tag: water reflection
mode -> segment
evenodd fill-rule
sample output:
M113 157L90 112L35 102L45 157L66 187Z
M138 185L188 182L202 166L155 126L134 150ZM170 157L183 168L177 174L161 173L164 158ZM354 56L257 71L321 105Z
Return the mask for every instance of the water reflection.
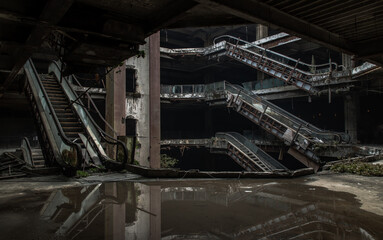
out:
M31 197L27 198L30 203L36 201L30 215L26 214L27 219L14 223L22 229L25 223L35 219L34 226L40 229L35 239L189 239L375 239L382 239L382 217L359 209L360 205L353 195L328 191L322 188L315 188L300 184L294 181L272 182L258 180L256 181L230 181L152 182L143 183L123 182L107 183L52 191L46 200L39 204L38 199ZM8 204L7 211L22 203L29 206L21 199ZM6 208L0 208L0 222L4 222ZM10 221L2 226L13 225ZM25 239L32 239L29 234Z

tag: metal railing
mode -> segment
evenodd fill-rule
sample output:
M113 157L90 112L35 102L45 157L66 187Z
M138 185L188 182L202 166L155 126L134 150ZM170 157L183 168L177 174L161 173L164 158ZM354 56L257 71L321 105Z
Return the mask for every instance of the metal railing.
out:
M78 116L82 122L88 135L89 136L93 146L97 151L100 156L105 160L111 160L107 155L104 150L101 142L104 141L109 144L117 145L115 160L118 161L119 158L118 153L119 155L118 145L122 148L123 157L121 162L124 164L127 163L128 155L127 149L124 143L105 133L98 125L84 106L84 105L79 103L79 97L69 82L67 77L64 77L62 83L60 83L66 95L71 102L72 106L75 110ZM106 124L106 126L112 129L113 133L117 135L114 129L106 121L101 114L95 104L89 93L85 92L82 96L86 96L89 102L99 116ZM49 67L49 72L53 72L56 76L56 77L60 77L61 73L61 63L54 61ZM77 84L82 87L74 75L69 77Z
M257 156L259 160L271 170L286 170L287 168L269 155L259 148L249 140L240 134L235 132L219 132L214 135L218 138L220 138L224 139L237 147L239 147L243 146L246 148L256 156Z
M323 130L303 120L288 112L268 101L263 99L259 96L249 91L238 85L234 85L226 83L226 90L230 92L239 96L259 111L267 114L274 119L295 131L299 131L299 133L309 138L317 138L316 141L329 141L342 142L340 141L349 142L349 136L344 133L335 132L331 131Z
M24 66L24 69L31 87L32 94L36 101L40 101L42 109L38 114L44 114L47 121L48 126L44 125L44 129L46 130L46 134L51 136L49 137L55 141L56 147L59 152L55 157L56 161L61 165L65 167L70 166L76 168L85 161L81 153L81 146L77 143L72 142L69 138L67 138L64 132L56 114L43 85L36 69L35 68L31 59L28 59ZM71 151L75 151L76 153L77 161L72 161L63 156L64 150ZM49 129L48 131L45 129Z
M233 44L238 47L245 51L252 53L256 52L256 53L274 60L279 62L283 64L292 69L296 67L295 71L299 71L309 76L327 75L333 70L339 69L337 63L329 61L329 63L321 64L309 64L268 49L262 47L258 45L241 39L230 35L221 35L223 36L216 37L213 42L215 46L217 40L226 38L227 40L222 41L217 44L221 45L221 42L227 42ZM253 47L253 50L247 50ZM241 46L240 43L245 43ZM327 71L323 70L327 68Z
M287 111L286 111L272 103L255 94L251 91L244 88L238 85L231 84L225 81L217 82L204 85L197 85L199 88L187 88L190 89L198 89L198 92L189 91L188 94L204 94L205 96L211 93L228 92L236 96L239 96L251 106L257 110L263 112L287 127L299 132L301 134L311 139L315 138L316 142L324 141L345 142L349 142L349 137L347 134L338 132L323 130L299 118ZM191 86L189 85L161 85L161 94L184 94L183 92L184 86ZM180 89L179 92L175 90Z

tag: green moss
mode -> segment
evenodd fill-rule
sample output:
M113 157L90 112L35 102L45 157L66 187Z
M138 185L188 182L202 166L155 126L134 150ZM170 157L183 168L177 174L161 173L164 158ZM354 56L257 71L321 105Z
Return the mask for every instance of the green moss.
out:
M160 162L161 168L171 168L175 166L178 162L178 159L173 158L170 156L166 154L161 154L161 164Z
M66 163L72 166L72 167L76 167L78 163L76 151L75 149L71 149L70 151L65 149L65 150L62 151L62 160Z
M133 165L135 165L139 166L140 165L138 161L136 160L134 160Z
M77 170L76 172L76 176L80 178L87 177L90 175L89 173L85 171Z
M337 163L330 167L331 171L342 173L349 173L361 175L366 176L383 176L383 165L378 164L364 163L359 162L357 163Z
M141 147L141 143L137 140L139 139L136 139L136 143L135 147L136 149L140 149Z

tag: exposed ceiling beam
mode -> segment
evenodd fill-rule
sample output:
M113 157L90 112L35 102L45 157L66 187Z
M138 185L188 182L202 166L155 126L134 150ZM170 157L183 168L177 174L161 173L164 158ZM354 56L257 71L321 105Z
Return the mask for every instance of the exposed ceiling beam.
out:
M51 24L57 24L73 4L74 0L48 0L48 1L40 15L39 20L46 23ZM29 48L26 49L20 48L15 54L16 61L10 73L1 88L2 91L5 91L10 85L18 73L25 63L28 58L32 55L33 51ZM50 33L50 29L42 25L37 25L32 31L25 43L26 45L34 47L38 47L43 43L45 36Z
M332 32L286 13L257 0L237 0L233 1L229 0L195 0L209 7L223 11L227 13L255 23L259 23L272 26L273 27L277 27L284 31L289 32L297 36L307 39L338 51L353 54L353 49L355 49L352 43L341 36Z

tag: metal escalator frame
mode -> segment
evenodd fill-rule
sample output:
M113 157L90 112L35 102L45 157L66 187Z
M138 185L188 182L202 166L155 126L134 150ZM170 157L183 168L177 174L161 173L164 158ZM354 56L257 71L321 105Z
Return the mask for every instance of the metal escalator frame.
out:
M39 75L31 59L28 59L24 66L24 70L31 88L31 91L37 105L38 110L40 117L45 111L44 106L42 100L44 99L48 112L49 110L48 116L46 121L42 121L45 130L49 141L48 145L52 148L55 160L63 167L68 167L68 166L76 168L82 163L85 162L81 152L81 146L77 143L72 142L65 134L55 112L48 95L42 83ZM62 155L64 150L70 150L73 148L76 152L76 158L77 156L76 166L74 166L70 163L64 162ZM47 131L47 127L49 127L45 125L48 124L50 128L53 126L57 134L52 131ZM51 144L56 143L56 148ZM38 89L42 96L42 97L39 96ZM33 81L32 78L36 78ZM35 84L37 81L37 87ZM61 140L61 142L57 141Z
M253 53L253 52L247 49L253 47L260 50L277 56L288 60L293 62L296 64L305 66L309 68L318 68L326 66L329 66L330 69L332 69L333 64L336 70L338 67L337 63L333 62L331 62L323 64L309 64L293 58L287 56L271 50L262 47L258 45L244 40L230 35L223 35L221 36L217 37L213 40L214 46L216 40L222 38L228 38L236 41L236 47L240 47L243 50ZM299 71L309 76L313 76L324 75L326 75L322 73L318 74L312 73L302 70L299 69ZM240 42L245 43L244 46L240 45L237 44ZM224 42L233 45L233 44L227 41L221 41ZM291 68L293 68L293 67L289 65L285 65ZM269 58L270 59L274 61L276 61L275 59Z
M297 68L298 63L293 67L287 64L281 63L279 61L272 59L268 57L263 54L261 55L257 53L241 48L229 43L226 43L226 50L225 55L231 58L241 62L267 74L275 77L285 82L293 85L297 87L314 95L318 93L317 89L313 87L312 83L308 74L305 72ZM324 75L319 78L323 79L327 78L328 75Z
M76 104L71 104L73 108L83 125L91 140L98 153L104 161L109 161L107 160L118 162L118 149L116 152L116 159L114 160L110 159L106 154L104 150L101 145L101 139L110 144L116 145L120 145L122 148L124 156L122 160L122 164L126 164L128 157L128 150L123 142L109 135L102 130L98 125L85 107L77 102L72 103L78 103L74 106ZM62 83L59 83L64 91L66 95L71 102L73 101L68 95L66 88L68 88L76 99L78 100L79 97L69 82L67 77L62 77ZM57 79L60 79L61 71L60 63L53 61L49 68L49 72L52 72L56 75ZM96 110L97 113L105 123L106 121L102 116L88 92L85 93L92 105ZM85 116L80 116L79 111L76 107L77 106L81 107L79 108L84 111ZM79 85L79 83L75 76L71 74L70 78L74 79ZM116 133L114 129L107 123L105 124L112 129L114 133ZM91 121L89 122L85 123L85 117ZM90 122L92 129L88 128ZM54 70L52 66L56 66ZM66 86L62 86L65 82ZM112 139L110 140L106 138Z
M268 168L266 169L265 169L257 164L257 163L251 160L257 167L264 171L284 170L288 169L277 161L262 150L252 143L246 138L240 134L235 132L218 132L217 134L216 132L216 137L225 139L227 141L231 144L234 142L243 146L246 148L255 155L258 159L260 161ZM233 145L236 147L238 146Z
M245 95L251 99L253 99L263 105L263 109L271 107L273 111L281 115L281 117L286 118L286 121L292 122L293 126L289 126L283 121L277 119L272 117L271 118L277 121L282 123L286 127L296 131L300 130L298 131L303 135L302 131L306 131L307 133L312 135L323 141L324 140L329 140L329 141L333 140L339 143L343 140L345 142L349 141L348 135L344 133L323 130L299 118L285 110L268 101L265 100L251 92L238 85L231 84L227 82L225 84L225 90L230 91L227 86L231 87L237 90L239 92L232 92L230 93L237 96L241 94ZM333 136L338 139L327 139L322 137L327 135L328 136ZM311 137L304 136L308 139ZM247 103L251 106L253 104ZM246 99L243 99L246 103Z

